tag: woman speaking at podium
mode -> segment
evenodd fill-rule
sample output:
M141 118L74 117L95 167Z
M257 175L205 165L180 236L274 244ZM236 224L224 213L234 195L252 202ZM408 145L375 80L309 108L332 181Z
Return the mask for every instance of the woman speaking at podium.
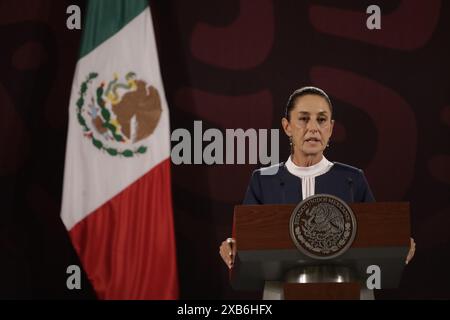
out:
M324 91L315 87L303 87L293 92L287 103L285 115L282 119L282 126L289 139L291 148L291 154L287 161L271 167L258 169L253 172L244 200L242 204L297 204L302 200L316 194L328 194L336 196L348 203L357 202L371 202L375 200L362 170L339 162L332 162L325 158L323 152L327 148L334 126L332 102ZM220 255L229 268L233 266L237 245L234 239L229 238L220 245ZM406 261L407 264L414 254L415 244L411 238L411 246Z

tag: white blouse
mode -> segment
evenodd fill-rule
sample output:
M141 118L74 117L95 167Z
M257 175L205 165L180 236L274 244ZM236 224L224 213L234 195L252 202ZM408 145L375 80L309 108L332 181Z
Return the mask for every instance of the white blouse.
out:
M289 172L294 175L300 178L302 183L302 194L303 200L315 194L315 177L319 176L329 171L333 165L333 162L328 161L323 155L321 161L314 165L306 167L301 167L294 164L290 156L286 162L286 167Z

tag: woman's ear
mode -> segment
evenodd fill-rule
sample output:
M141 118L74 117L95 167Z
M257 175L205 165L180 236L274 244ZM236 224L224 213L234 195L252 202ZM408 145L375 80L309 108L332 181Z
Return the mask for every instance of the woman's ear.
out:
M290 124L287 118L283 117L281 123L284 131L286 135L290 137L291 135L292 137L292 134Z
M332 119L331 121L330 136L334 133L333 132L335 120Z

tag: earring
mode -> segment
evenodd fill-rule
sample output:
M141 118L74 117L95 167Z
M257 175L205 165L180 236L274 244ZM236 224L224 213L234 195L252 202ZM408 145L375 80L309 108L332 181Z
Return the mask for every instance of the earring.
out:
M289 136L289 140L291 155L295 154L294 153L294 145L293 141L292 136Z

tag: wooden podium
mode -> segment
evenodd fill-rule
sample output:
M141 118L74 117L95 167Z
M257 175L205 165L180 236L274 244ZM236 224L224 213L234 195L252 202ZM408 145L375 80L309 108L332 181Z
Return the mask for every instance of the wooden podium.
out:
M355 203L349 205L356 217L357 225L357 232L352 246L343 254L333 259L327 260L319 260L306 256L297 249L291 239L289 229L289 220L296 205L239 205L234 208L233 236L237 241L237 253L235 264L230 273L230 279L232 287L237 290L262 290L266 281L282 281L284 285L284 299L359 299L360 288L366 285L366 280L370 275L367 271L367 267L373 265L379 266L381 273L381 289L398 287L410 243L410 224L409 203L401 202L375 203ZM335 281L303 281L292 282L288 278L289 271L299 267L312 270L323 268L344 268L351 270L352 276Z

